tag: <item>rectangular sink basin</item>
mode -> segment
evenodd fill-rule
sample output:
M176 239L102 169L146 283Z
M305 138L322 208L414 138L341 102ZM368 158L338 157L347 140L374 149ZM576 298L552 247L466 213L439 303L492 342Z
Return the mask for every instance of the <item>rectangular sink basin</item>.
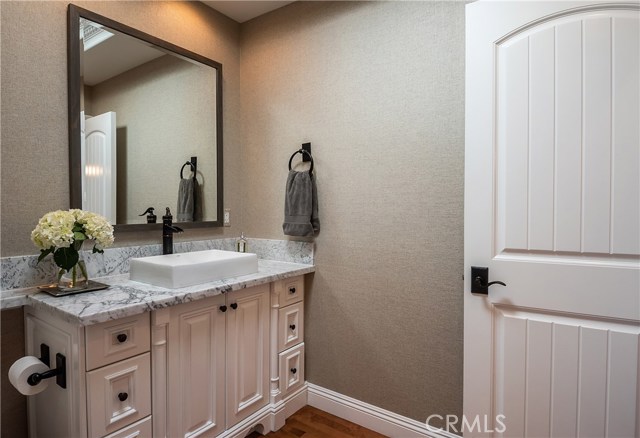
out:
M182 287L195 285L232 277L253 274L258 272L258 259L256 254L217 250L208 250L185 253L163 255L138 258L131 258L130 263L130 279L136 281L173 289Z

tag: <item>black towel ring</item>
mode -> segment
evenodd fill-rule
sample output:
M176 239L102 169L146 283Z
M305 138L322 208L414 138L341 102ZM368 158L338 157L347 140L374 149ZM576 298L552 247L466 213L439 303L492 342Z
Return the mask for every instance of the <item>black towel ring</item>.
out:
M181 167L180 176L180 178L183 179L183 171L185 167L185 166L189 165L191 167L191 171L195 172L194 173L193 179L194 178L196 177L196 172L195 167L192 162L188 161Z
M293 153L290 158L288 168L289 166L289 170L291 170L291 167L292 161L296 154L300 153L301 154L306 155L310 159L310 163L309 174L311 175L313 170L314 162L311 154L307 151L303 149L299 149L299 150Z

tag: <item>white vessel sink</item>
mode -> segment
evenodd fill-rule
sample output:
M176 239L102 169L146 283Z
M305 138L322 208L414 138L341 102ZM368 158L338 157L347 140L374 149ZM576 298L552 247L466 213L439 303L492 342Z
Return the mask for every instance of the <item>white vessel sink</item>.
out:
M217 250L208 250L185 253L164 255L130 259L130 279L136 281L173 289L200 284L217 280L251 274L258 272L258 259L256 254Z

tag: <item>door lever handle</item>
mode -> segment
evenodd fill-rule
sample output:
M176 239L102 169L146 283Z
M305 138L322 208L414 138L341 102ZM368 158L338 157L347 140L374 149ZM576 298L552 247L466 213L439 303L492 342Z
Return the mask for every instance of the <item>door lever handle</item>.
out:
M488 295L488 287L497 284L504 286L506 286L505 282L499 281L488 282L489 271L488 267L479 267L471 266L471 276L472 280L471 287L471 293L478 294Z
M487 284L487 287L491 286L495 284L500 284L498 285L506 286L506 284L504 282L500 281L492 281Z

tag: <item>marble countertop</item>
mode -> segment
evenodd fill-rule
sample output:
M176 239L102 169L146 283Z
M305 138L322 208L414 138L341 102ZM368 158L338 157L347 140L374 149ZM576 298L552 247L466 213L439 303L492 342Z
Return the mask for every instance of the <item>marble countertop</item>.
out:
M128 274L98 278L94 280L110 285L109 289L60 297L55 297L32 288L3 292L2 307L7 308L27 305L47 312L70 323L85 325L90 325L197 300L229 292L308 273L315 272L315 265L266 260L259 260L259 269L258 273L192 286L175 289L168 289L130 280Z

